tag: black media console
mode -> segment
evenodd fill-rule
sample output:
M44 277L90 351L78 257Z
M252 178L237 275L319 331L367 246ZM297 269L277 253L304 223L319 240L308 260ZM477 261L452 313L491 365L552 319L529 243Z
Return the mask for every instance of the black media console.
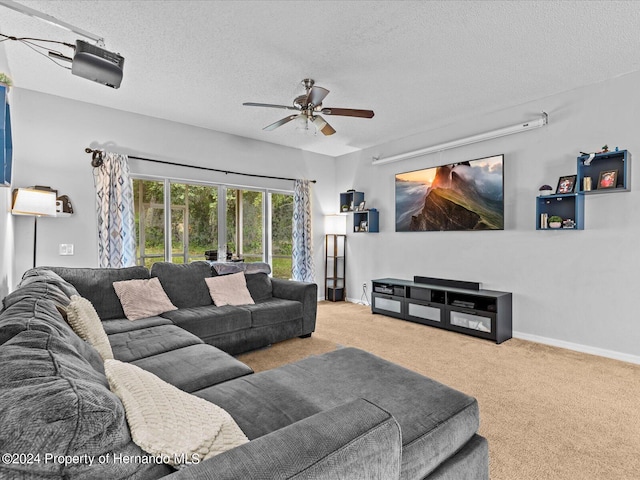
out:
M373 280L372 312L458 332L478 337L492 340L499 344L512 337L512 293L480 289L480 284L469 282L463 282L416 276L413 281L390 278Z

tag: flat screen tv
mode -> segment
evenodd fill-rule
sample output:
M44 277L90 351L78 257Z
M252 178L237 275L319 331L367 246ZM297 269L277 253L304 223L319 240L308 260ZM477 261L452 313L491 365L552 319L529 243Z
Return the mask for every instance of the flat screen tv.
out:
M395 190L396 232L421 231L481 230L504 230L503 155L489 157L397 174L395 178Z

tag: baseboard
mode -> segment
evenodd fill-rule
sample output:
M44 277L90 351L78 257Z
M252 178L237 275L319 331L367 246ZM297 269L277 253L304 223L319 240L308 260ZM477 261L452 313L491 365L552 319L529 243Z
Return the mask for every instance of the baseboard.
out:
M598 356L609 358L635 364L640 364L640 356L633 355L606 349L579 344L526 333L513 331L513 337L516 338L557 347Z
M346 300L347 302L362 305L369 307L370 307L370 303L364 303L364 301L360 299L351 298L347 297Z
M517 338L538 343L562 348L579 352L603 357L640 365L640 356L584 345L546 337L521 332L513 331L513 338ZM352 303L368 306L371 306L363 303L360 299L351 298L347 297L346 301Z

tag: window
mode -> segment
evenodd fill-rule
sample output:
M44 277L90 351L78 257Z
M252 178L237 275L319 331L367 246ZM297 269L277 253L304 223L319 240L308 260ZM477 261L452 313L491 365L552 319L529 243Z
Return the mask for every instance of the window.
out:
M265 261L264 254L265 249L264 240L264 217L263 213L264 197L264 192L247 190L229 189L227 193L227 251L249 262Z
M135 223L138 242L136 252L137 264L149 267L157 261L165 261L164 206L164 181L145 181L134 179L134 197Z
M187 263L205 258L205 251L218 249L218 187L214 186L187 184L171 182L171 244L172 248L171 259L172 263Z
M271 193L271 224L272 268L273 277L287 279L291 279L292 269L292 232L293 210L293 195L281 193Z
M134 179L134 194L138 243L137 256L138 264L150 267L154 262L168 260L174 263L185 263L205 259L205 250L219 250L219 245L226 247L226 252L242 258L248 262L267 261L271 264L274 277L289 279L291 275L291 261L293 197L290 193L243 189L211 185L176 182L166 179L162 181ZM170 211L170 215L165 215L165 204Z

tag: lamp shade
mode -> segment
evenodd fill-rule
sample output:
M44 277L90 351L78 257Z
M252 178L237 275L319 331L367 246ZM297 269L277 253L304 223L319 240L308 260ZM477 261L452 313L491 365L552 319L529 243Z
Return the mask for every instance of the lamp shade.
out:
M56 193L53 191L42 190L33 188L19 188L14 190L13 197L12 214L18 215L41 216L56 216Z
M325 234L329 234L346 235L346 215L326 215L324 218L325 230Z

